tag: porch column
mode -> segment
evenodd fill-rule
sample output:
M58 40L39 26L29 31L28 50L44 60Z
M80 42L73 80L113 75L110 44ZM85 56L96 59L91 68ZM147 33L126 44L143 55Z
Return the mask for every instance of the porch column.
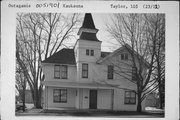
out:
M43 100L44 104L43 105L43 109L46 109L46 106L47 102L46 104L47 100L46 102L47 97L46 99L47 95L46 97L47 92L46 91L47 87L45 86L44 92L43 97L44 95Z

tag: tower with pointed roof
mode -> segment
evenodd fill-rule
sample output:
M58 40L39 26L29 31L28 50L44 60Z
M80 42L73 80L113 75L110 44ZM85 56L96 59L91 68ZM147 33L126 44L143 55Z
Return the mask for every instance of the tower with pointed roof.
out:
M89 66L93 66L100 57L101 55L101 41L99 41L96 35L98 31L98 29L96 29L91 13L86 13L84 19L83 23L78 32L79 38L76 43L74 51L75 51L76 60L77 66L77 71L78 77L77 75L77 80L83 80L81 79L87 80L87 79L91 79L90 77L91 75L89 74L86 79L83 78L82 75L83 74L81 70L83 66L82 65L82 64L86 64L88 65L88 69L89 73L91 73L91 69L92 70Z

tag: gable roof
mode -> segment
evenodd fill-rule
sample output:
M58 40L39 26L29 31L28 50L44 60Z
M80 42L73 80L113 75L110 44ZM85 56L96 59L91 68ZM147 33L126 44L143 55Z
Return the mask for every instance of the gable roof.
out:
M56 53L54 53L54 54L43 61L41 62L44 63L51 63L66 64L76 64L75 59L74 50L72 49L68 49L64 48L62 49Z
M104 58L98 60L97 63L101 63L102 62L110 57L111 57L117 53L125 48L128 49L129 52L132 52L136 54L134 55L140 56L146 65L149 66L149 63L142 57L134 50L127 44L124 45L118 49L104 57Z

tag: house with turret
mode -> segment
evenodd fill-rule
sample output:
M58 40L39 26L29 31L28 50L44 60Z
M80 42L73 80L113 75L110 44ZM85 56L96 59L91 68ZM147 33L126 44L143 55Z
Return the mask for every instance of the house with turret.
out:
M130 67L125 65L130 61L131 57L129 51L130 49L128 45L123 46L113 52L101 52L101 45L102 41L97 38L98 29L95 26L92 15L86 12L83 23L78 32L79 40L78 38L73 49L69 49L65 48L62 49L43 61L42 62L42 66L45 77L45 81L42 82L45 88L44 91L44 100L43 109L58 109L62 108L75 109L84 109L111 110L132 111L136 111L137 105L136 85L132 82L124 78L124 76L128 77L133 80L133 67L129 68L132 72L127 76L127 72L124 72L124 75L115 74L115 70L119 68L112 63L117 63L125 68ZM144 105L142 102L142 109L144 109ZM129 50L126 49L129 48Z

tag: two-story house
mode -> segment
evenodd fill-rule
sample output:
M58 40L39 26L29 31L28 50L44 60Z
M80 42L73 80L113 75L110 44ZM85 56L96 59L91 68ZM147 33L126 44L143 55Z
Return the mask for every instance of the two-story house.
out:
M78 32L79 38L76 43L73 49L62 49L48 58L43 61L42 62L43 71L45 75L45 80L42 84L45 86L44 95L44 104L43 108L46 109L71 108L80 109L100 109L130 111L135 111L137 106L137 98L135 92L132 91L136 89L136 85L120 76L114 72L118 68L112 64L118 61L123 61L119 62L121 66L128 67L123 63L129 62L130 56L126 47L124 46L111 53L101 51L101 42L96 36L98 29L96 29L91 13L86 13L84 19L82 26Z

